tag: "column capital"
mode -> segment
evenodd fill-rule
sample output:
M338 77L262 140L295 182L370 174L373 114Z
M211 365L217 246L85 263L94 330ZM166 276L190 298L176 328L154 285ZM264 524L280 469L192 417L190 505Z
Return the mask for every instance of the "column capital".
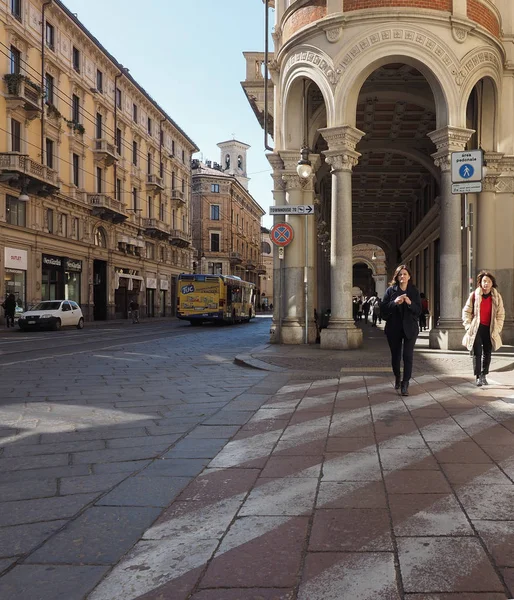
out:
M432 154L435 165L441 169L441 171L446 172L451 170L451 156L452 152L464 151L466 143L467 143L475 131L468 129L457 127L447 126L426 134L437 147L437 152Z
M365 134L366 133L348 125L343 126L319 129L319 131L327 143L329 148L328 149L328 154L343 154L349 152L356 152L355 148L358 143ZM323 153L327 156L327 151Z
M282 191L285 189L285 185L282 179L282 176L284 172L284 163L282 159L278 153L269 153L265 155L273 170L271 176L273 180L274 184L274 191Z
M325 160L331 167L331 173L335 173L341 171L352 171L354 166L358 165L358 158L362 155L357 152L351 152L349 151L343 154L326 155Z

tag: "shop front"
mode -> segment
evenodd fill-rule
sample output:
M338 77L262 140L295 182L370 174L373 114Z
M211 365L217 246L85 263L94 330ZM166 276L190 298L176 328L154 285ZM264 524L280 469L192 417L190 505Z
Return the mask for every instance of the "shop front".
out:
M155 317L155 298L157 286L157 279L154 277L147 277L146 282L146 311L147 317Z
M129 305L131 301L135 301L141 306L141 292L144 291L144 282L143 277L139 276L136 271L128 269L118 268L115 271L115 318L119 319L124 318L128 318Z
M167 279L160 279L159 282L160 304L160 316L165 318L166 314L166 307L167 295L169 288L169 283Z
M27 281L27 268L28 262L27 251L25 250L6 247L4 250L4 262L5 266L4 283L5 297L12 293L15 297L17 306L16 312L22 312L27 309L27 293L26 289Z
M82 261L65 257L43 254L42 257L42 300L57 300L64 299L76 301L80 306L81 298L81 285Z

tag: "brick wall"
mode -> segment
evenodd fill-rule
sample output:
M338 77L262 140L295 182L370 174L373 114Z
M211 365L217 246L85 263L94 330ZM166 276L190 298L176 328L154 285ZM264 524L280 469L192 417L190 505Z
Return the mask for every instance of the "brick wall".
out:
M326 16L326 0L311 0L309 5L301 7L293 13L291 15L284 24L283 28L284 34L284 39L288 39L290 37L297 31L303 27L320 19Z
M496 37L499 37L500 33L500 26L494 13L483 4L477 0L468 0L467 14L469 19L474 21L481 25Z
M402 7L421 8L451 12L452 8L452 0L344 0L344 11L347 12L364 9L371 8Z

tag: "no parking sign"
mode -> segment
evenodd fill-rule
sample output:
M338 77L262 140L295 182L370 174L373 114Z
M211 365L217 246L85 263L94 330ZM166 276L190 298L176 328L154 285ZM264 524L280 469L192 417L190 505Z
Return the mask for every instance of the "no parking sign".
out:
M270 234L271 240L275 245L280 247L284 247L288 245L292 242L294 237L294 233L293 229L289 223L284 222L275 224L271 229Z

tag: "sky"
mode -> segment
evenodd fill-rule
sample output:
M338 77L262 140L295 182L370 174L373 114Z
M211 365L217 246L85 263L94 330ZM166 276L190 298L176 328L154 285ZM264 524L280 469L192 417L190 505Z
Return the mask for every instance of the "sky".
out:
M240 83L246 77L246 62L242 53L246 51L264 51L264 6L261 0L62 0L66 6L119 62L129 69L131 74L199 147L204 160L220 161L220 151L215 144L234 138L251 146L247 155L247 171L250 178L249 191L266 213L272 203L272 189L271 168L265 156L263 132L247 100ZM261 223L267 227L272 227L272 217L266 214ZM270 28L274 22L274 12L270 9Z

